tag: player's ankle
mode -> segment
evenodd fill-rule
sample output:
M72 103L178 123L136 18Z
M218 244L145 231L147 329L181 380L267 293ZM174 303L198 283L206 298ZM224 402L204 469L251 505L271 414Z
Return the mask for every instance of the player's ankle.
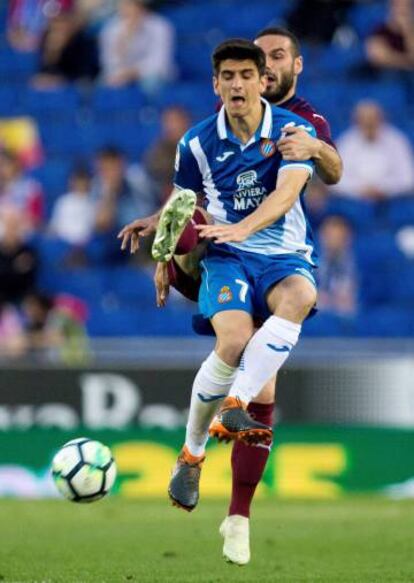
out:
M190 447L185 443L182 449L181 454L186 462L192 464L202 462L205 458L205 449L201 450L200 448L194 448L190 449Z

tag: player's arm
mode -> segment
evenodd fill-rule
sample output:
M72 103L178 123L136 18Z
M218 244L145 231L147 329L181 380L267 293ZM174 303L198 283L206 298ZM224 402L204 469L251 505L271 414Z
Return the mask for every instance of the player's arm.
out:
M239 242L243 241L256 232L265 228L277 221L291 209L301 192L309 177L311 170L304 165L304 167L285 167L279 171L275 190L263 201L255 211L236 224L224 225L202 225L195 227L200 231L200 237L213 238L216 243Z
M403 53L394 49L379 35L373 36L366 41L366 51L370 61L377 66L393 69L396 68L406 70L412 70L414 62L414 43L412 39L412 32L405 37L408 42L406 42L407 50Z
M297 126L291 126L284 129L284 135L277 143L278 148L281 153L284 160L297 161L301 161L313 159L317 173L324 183L329 184L336 184L341 178L343 166L341 158L335 148L323 140L310 135L305 129Z

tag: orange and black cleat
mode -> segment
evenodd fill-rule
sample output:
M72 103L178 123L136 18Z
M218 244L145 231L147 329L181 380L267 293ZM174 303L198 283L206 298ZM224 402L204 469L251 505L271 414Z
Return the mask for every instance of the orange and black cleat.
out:
M209 435L221 441L239 440L249 445L262 444L270 444L272 437L272 428L253 419L246 410L246 406L238 397L227 397L209 427Z
M168 493L173 505L190 512L196 507L199 499L199 484L202 465L206 456L193 456L188 450L186 446L184 446L173 469L171 478L168 489Z

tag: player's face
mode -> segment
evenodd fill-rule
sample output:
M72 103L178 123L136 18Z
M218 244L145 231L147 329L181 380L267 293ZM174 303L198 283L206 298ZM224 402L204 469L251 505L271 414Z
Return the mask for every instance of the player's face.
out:
M222 100L228 114L234 117L243 117L249 114L256 105L260 102L260 98L266 86L266 77L260 75L256 65L253 61L249 60L239 61L228 59L221 63L218 74L213 79L214 91Z
M297 77L302 70L303 63L301 57L295 57L292 49L291 40L287 37L276 35L267 35L257 39L254 43L263 50L266 56L266 63L267 85L263 96L273 103L278 103L291 96L289 93L293 95L296 85Z

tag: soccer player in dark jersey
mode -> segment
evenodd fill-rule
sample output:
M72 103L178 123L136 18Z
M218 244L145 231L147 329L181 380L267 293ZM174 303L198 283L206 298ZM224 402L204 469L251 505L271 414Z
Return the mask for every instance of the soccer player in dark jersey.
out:
M287 109L309 121L316 129L317 137L312 137L305 129L295 126L286 127L282 138L276 144L284 159L298 161L313 159L317 173L324 182L333 184L339 181L342 170L342 163L332 141L328 122L306 101L296 96L296 84L303 67L299 43L293 34L282 28L269 28L258 33L255 43L265 51L268 83L264 97L271 103ZM245 564L250 560L249 537L249 520L250 508L255 490L263 474L271 447L257 447L236 442L233 448L232 459L233 484L231 501L228 515L219 529L224 538L224 556L230 561L237 564ZM192 222L188 224L180 238L175 249L176 257L167 264L162 262L158 264L155 278L158 305L164 305L167 299L169 286L172 285L187 297L196 300L199 286L198 279L182 270L182 259L191 256L191 251L197 248L198 234L195 225L207 221L201 210L197 210ZM273 422L275 390L275 377L266 384L261 392L249 405L248 410L260 422L270 426ZM120 233L124 249L130 239L132 252L139 248L139 238L155 231L159 218L158 213L151 217L140 219L126 226Z
M267 87L264 97L271 103L290 110L310 122L316 129L317 137L312 137L303 129L295 127L286 128L286 136L279 141L277 145L284 158L297 161L313 158L318 176L327 184L334 184L339 181L342 171L342 163L333 143L328 122L305 100L295 95L298 78L303 68L303 61L298 40L289 30L276 27L263 30L256 35L255 43L265 52L267 69ZM232 495L227 518L222 523L220 531L224 538L223 554L229 561L239 564L246 564L250 558L249 541L249 520L251 503L257 486L263 474L271 448L249 446L237 441L232 448ZM255 419L269 426L273 426L276 376L265 385L261 393L248 405L249 412L254 415Z

